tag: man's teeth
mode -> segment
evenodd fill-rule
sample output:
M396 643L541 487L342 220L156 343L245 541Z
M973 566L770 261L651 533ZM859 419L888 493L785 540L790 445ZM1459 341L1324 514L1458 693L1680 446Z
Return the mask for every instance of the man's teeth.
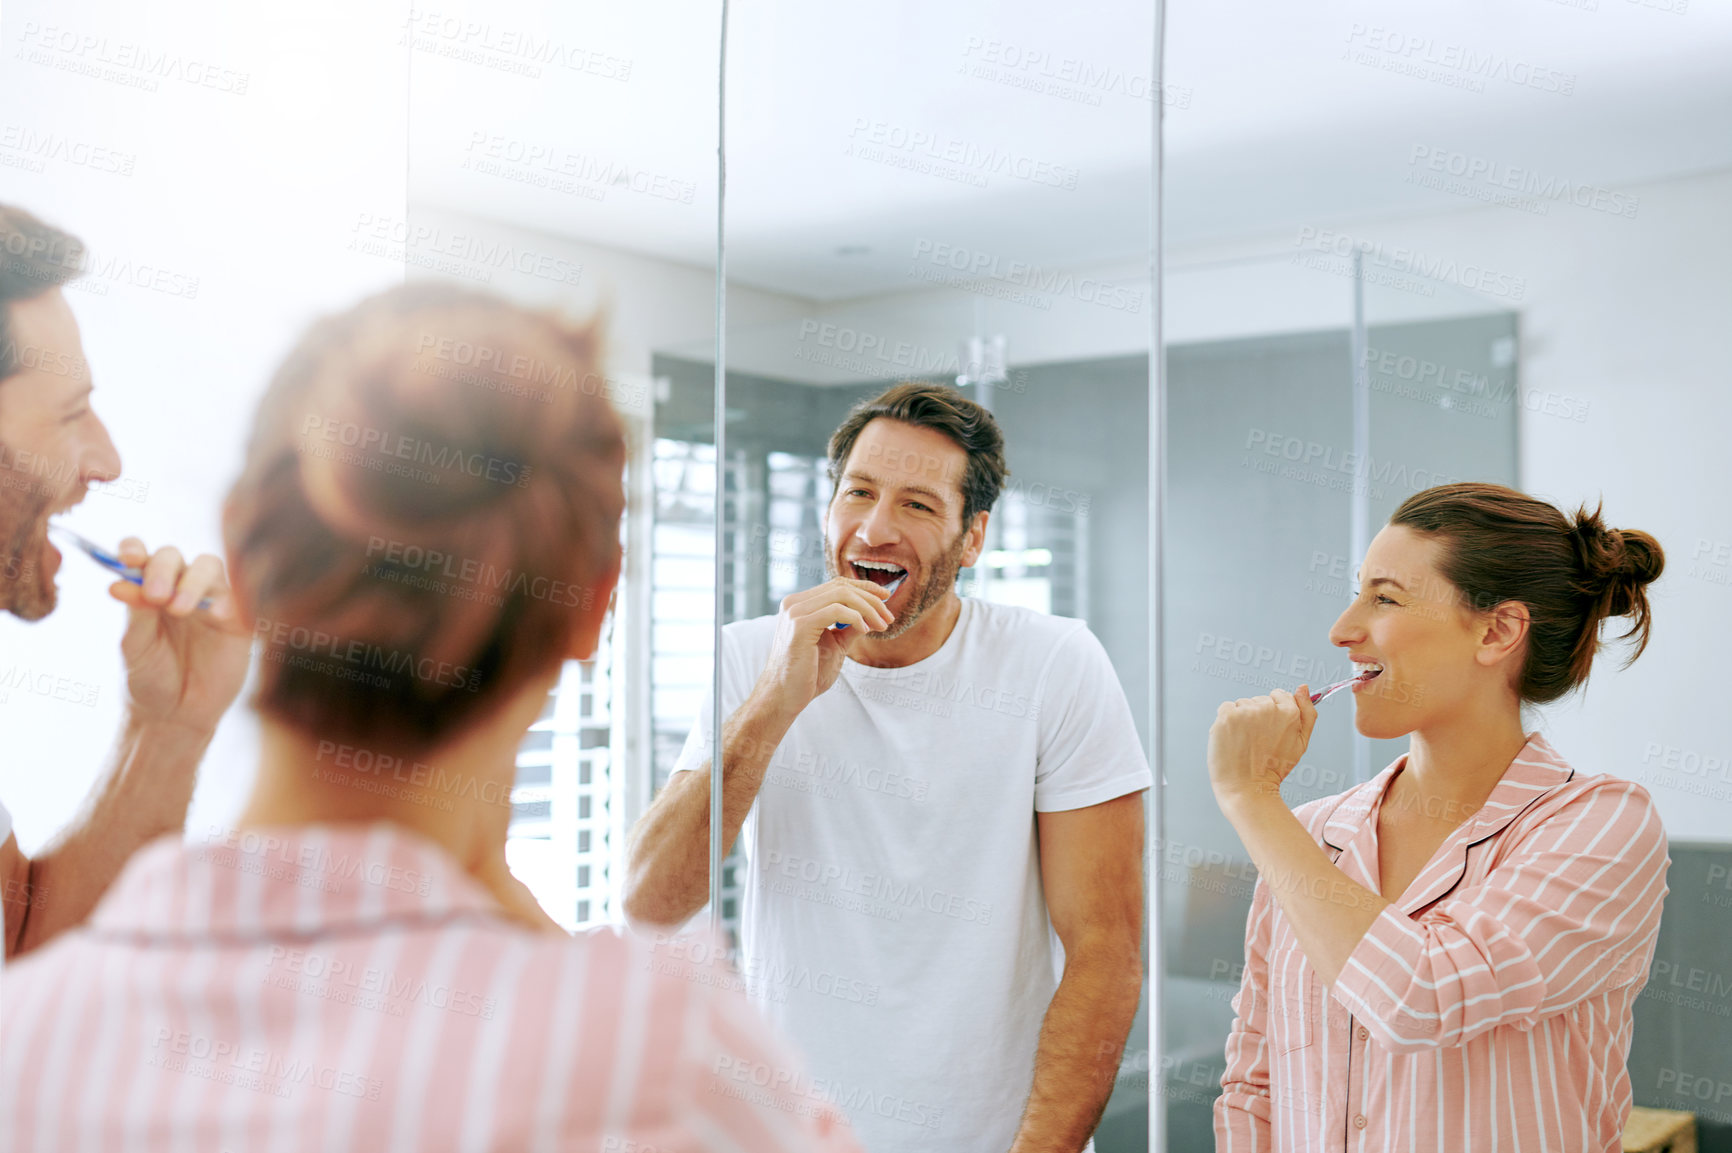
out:
M893 595L907 575L907 570L890 562L856 561L853 564L857 571L864 572L885 573L893 578L879 583Z

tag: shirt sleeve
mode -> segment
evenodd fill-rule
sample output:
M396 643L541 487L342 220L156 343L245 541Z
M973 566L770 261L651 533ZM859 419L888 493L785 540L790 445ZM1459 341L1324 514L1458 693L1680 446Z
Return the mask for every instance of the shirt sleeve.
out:
M710 743L713 726L713 689L705 691L692 727L689 731L679 754L670 770L670 776L675 773L700 770L710 758Z
M1245 960L1241 989L1233 1001L1235 1016L1226 1044L1226 1064L1221 1083L1223 1091L1214 1103L1214 1125L1217 1153L1260 1153L1272 1149L1268 1030L1268 955L1272 932L1271 904L1265 884L1257 882L1246 931Z
M1539 824L1481 884L1453 895L1415 920L1393 906L1384 909L1350 956L1334 987L1334 995L1389 1048L1401 1052L1459 1046L1501 1025L1524 1029L1613 989L1643 983L1656 942L1669 862L1666 837L1649 794L1634 782L1598 777Z
M713 737L713 707L715 688L713 678L702 695L692 727L670 773L701 770L711 756L711 741ZM724 716L730 716L742 704L757 674L753 673L751 681L742 682L742 637L737 624L730 624L723 629L723 656L722 667Z
M1035 780L1035 811L1066 811L1095 805L1152 786L1152 777L1122 688L1105 650L1091 631L1080 625L1059 642L1039 690L1038 719L1041 730Z

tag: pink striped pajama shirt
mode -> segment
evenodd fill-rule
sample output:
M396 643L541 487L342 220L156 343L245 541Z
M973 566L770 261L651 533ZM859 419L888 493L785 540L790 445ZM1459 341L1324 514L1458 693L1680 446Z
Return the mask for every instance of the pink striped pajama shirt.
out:
M1317 977L1265 882L1258 881L1248 925L1245 966L1215 1118L1217 1150L1228 1151L1523 1153L1617 1153L1633 1097L1626 1071L1634 1001L1647 979L1666 889L1667 841L1649 795L1634 782L1576 774L1540 735L1533 734L1480 810L1455 829L1396 904L1382 911L1331 988ZM1348 877L1373 893L1379 889L1378 809L1405 756L1365 786L1300 807L1296 814Z
M608 1152L859 1150L798 1063L747 1005L730 970L706 961L702 944L658 945L604 931L570 939L532 933L504 919L495 902L444 850L395 825L377 824L251 830L192 844L160 839L136 855L86 924L5 970L0 1014L0 1149L17 1151L136 1150L588 1150Z

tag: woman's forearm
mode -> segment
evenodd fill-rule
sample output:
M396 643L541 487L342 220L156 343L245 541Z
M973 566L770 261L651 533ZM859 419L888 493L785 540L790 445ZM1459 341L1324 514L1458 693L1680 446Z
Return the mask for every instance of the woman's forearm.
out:
M1223 797L1220 805L1247 848L1260 876L1286 917L1312 967L1326 983L1333 984L1356 947L1389 902L1353 881L1338 868L1276 793L1257 792Z

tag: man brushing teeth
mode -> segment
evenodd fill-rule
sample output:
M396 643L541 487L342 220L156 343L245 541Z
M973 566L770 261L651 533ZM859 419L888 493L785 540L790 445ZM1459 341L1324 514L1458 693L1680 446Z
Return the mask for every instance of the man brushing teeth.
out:
M948 546L933 547L943 534L921 531L931 526L914 523L902 547L892 555L873 545L884 535L885 523L858 522L852 519L877 491L895 484L895 472L862 462L839 478L842 489L832 501L827 538L848 534L835 551L826 556L827 575L834 579L865 580L882 591L884 607L892 614L891 624L861 638L864 646L857 652L850 650L851 659L870 665L882 663L872 654L885 652L881 645L907 635L932 610L951 602L944 633L953 628L961 602L954 590L961 568L971 566L978 558L984 538L985 512L980 514L978 531L963 530ZM904 486L910 499L908 520L917 522L931 517L929 510L946 504L937 489L918 483ZM862 433L867 454L882 457L895 449L882 442L893 438L890 430L868 428ZM940 621L929 620L927 635L936 634ZM929 548L926 561L909 549ZM899 603L895 598L905 583L910 588Z
M865 579L886 589L888 594L893 596L895 592L907 575L907 570L900 566L888 562L873 560L855 559L850 562L857 579ZM834 568L830 571L834 576Z
M0 885L4 890L4 956L23 954L82 921L136 847L183 826L200 760L221 716L241 688L250 654L250 633L237 619L221 561L210 555L187 561L172 547L150 552L134 537L119 545L119 559L142 570L143 584L114 581L109 594L129 608L120 647L126 670L125 712L110 766L100 777L78 817L32 858L20 849L7 809L0 805ZM56 610L60 552L47 539L48 520L80 503L91 485L118 478L121 460L91 401L93 383L76 319L61 290L81 269L86 252L79 240L20 209L0 204L0 610L24 621L38 621Z
M907 568L884 561L855 559L844 563L856 579L866 580L884 589L886 606L908 575ZM827 574L834 579L837 575L837 566L831 562L827 567Z
M980 558L990 511L1006 477L1002 437L991 414L949 387L904 383L856 407L830 440L825 583L784 598L780 612L724 629L723 838L744 850L741 961L753 999L809 1054L814 1080L850 1106L852 1124L874 1153L995 1153L1085 1149L1110 1092L1141 990L1143 793L1152 783L1128 705L1104 650L1082 622L958 596L957 574ZM711 705L706 701L668 784L632 833L624 910L635 923L680 925L706 903L708 883ZM1054 970L1054 934L1064 950L1062 981Z

